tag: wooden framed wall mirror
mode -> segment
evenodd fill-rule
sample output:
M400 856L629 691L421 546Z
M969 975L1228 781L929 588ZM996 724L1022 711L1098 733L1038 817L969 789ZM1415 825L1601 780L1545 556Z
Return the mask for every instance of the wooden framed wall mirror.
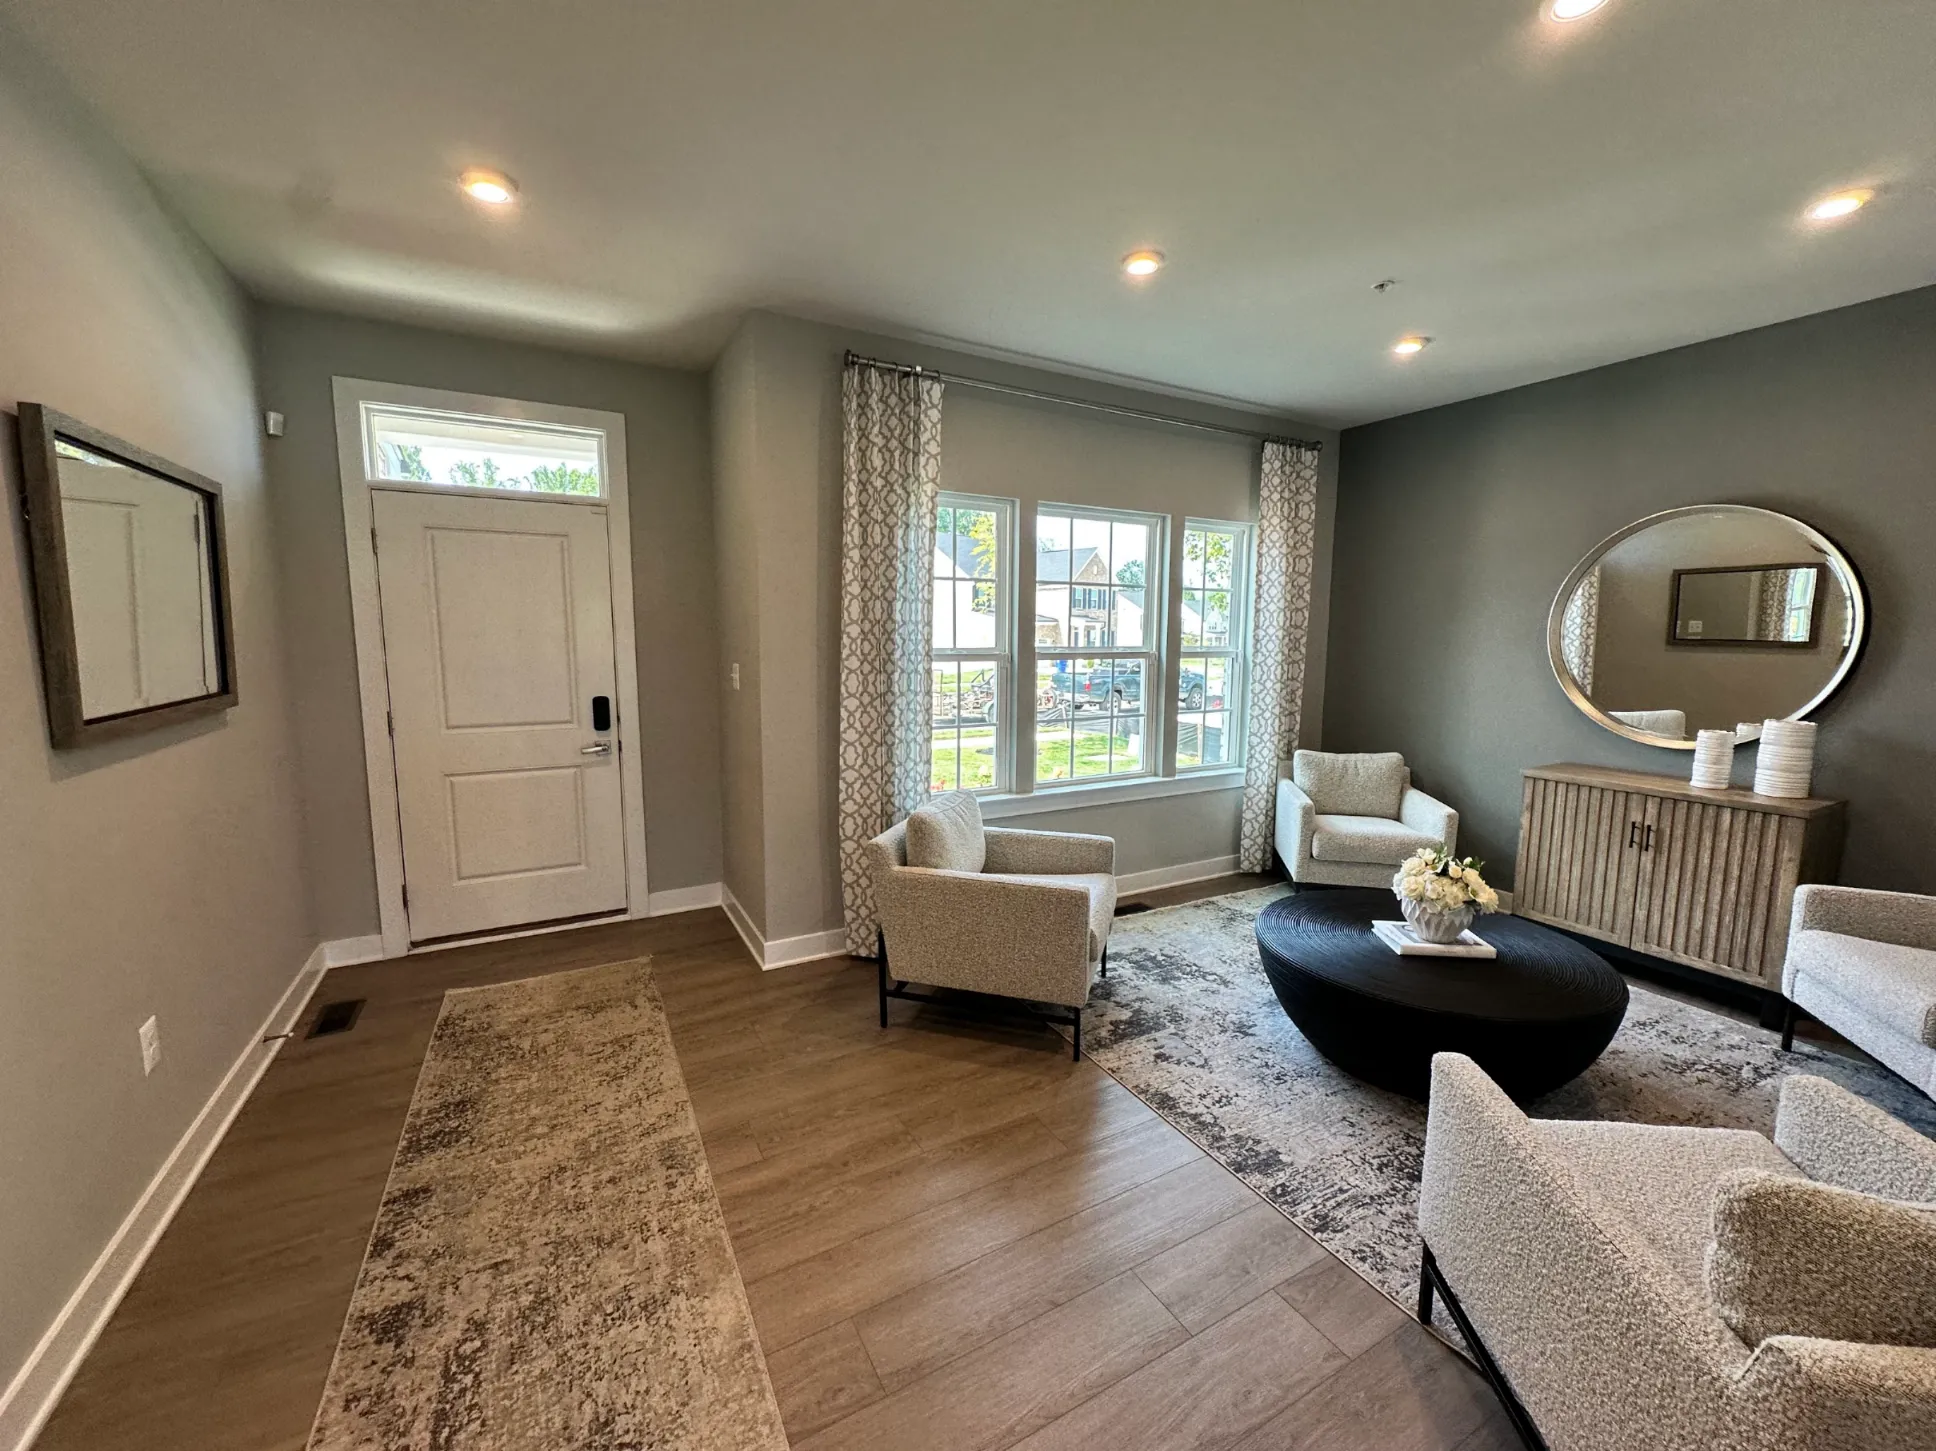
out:
M60 750L88 745L227 710L238 700L221 488L217 483L43 405L23 402L18 409L22 483L32 561L50 741Z

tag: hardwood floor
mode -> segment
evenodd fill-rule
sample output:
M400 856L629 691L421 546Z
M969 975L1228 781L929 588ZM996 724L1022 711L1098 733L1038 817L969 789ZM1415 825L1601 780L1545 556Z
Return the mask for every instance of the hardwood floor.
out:
M877 1027L872 965L839 959L760 973L719 912L711 911L480 946L332 972L316 1000L369 999L352 1033L285 1046L42 1433L38 1451L297 1451L304 1445L443 991L650 953L789 1433L795 1447L986 1451L1072 1447L1506 1451L1517 1444L1486 1388L1464 1363L1090 1062L1070 1063L1063 1041L1033 1024L990 1024L899 1002L886 1032ZM1230 879L1149 896L1158 903L1254 884Z

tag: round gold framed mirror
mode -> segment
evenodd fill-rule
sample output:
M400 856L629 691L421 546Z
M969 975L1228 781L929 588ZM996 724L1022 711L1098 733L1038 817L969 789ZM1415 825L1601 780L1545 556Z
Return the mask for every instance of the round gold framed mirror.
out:
M1691 750L1700 729L1727 729L1741 740L1754 739L1764 719L1804 719L1847 681L1868 634L1868 606L1860 578L1849 558L1823 533L1790 516L1752 506L1716 504L1675 509L1641 519L1603 540L1570 572L1555 598L1548 624L1549 659L1560 686L1579 709L1609 731L1649 745Z

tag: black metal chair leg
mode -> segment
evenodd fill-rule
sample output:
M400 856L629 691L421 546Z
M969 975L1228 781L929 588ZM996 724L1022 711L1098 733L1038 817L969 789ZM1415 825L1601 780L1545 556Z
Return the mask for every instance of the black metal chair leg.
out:
M1106 945L1101 954L1100 974L1102 978L1107 979L1108 975L1108 951Z
M1797 1024L1798 1010L1792 999L1786 999L1785 1003L1781 1042L1781 1048L1784 1053L1792 1051L1794 1032Z
M1428 1246L1421 1242L1421 1289L1420 1298L1421 1322L1429 1315L1430 1296L1436 1294L1471 1351L1480 1370L1498 1397L1507 1416L1528 1451L1549 1451L1546 1442L1463 1308L1456 1294L1445 1280Z
M880 1028L885 1029L888 1025L888 967L884 936L884 931L877 930L877 947L879 1016Z
M1072 1051L1072 1061L1080 1061L1082 1056L1082 1010L1079 1006L1072 1010L1073 1022Z

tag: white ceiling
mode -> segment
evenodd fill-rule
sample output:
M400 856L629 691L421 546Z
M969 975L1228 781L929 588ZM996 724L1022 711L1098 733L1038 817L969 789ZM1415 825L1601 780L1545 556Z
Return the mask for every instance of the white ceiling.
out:
M1936 282L1936 4L1928 0L1615 0L1588 20L1555 26L1526 0L814 0L0 0L0 9L63 72L247 286L269 296L703 366L749 306L873 324L1249 402L1336 426L1391 415ZM501 166L524 187L516 215L489 214L455 192L453 175L467 163ZM1820 192L1857 183L1880 188L1876 203L1839 227L1801 226L1800 209ZM1117 259L1139 245L1163 248L1172 265L1141 288L1119 277ZM1388 344L1414 330L1437 341L1409 364L1392 359Z

